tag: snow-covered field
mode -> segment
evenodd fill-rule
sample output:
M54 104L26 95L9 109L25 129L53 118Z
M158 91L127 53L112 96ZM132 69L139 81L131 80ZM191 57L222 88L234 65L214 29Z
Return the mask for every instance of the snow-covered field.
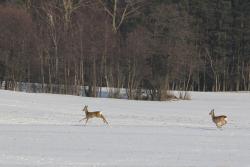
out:
M192 100L188 101L155 102L145 101L139 101L99 98L91 98L61 95L23 93L0 90L0 166L7 167L17 166L28 167L40 166L53 167L81 167L90 166L96 167L103 166L107 167L114 166L135 166L198 167L245 167L250 166L250 93L245 92L239 93L207 93L191 92ZM101 110L110 124L110 126L105 125L100 119L94 119L90 120L87 126L83 126L83 122L79 122L83 114L81 110L87 104L90 110ZM208 114L213 107L216 115L224 114L228 116L229 123L222 128L222 130L216 128Z

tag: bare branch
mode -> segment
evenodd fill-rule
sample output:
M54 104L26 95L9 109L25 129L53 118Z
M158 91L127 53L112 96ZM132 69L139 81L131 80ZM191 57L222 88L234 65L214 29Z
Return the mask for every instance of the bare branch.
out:
M123 12L120 22L117 27L116 29L119 29L124 20L124 18L127 16L126 11L127 13L128 4L127 4Z
M98 0L102 6L103 6L105 11L112 17L114 17L114 16L108 8L107 8L102 0Z

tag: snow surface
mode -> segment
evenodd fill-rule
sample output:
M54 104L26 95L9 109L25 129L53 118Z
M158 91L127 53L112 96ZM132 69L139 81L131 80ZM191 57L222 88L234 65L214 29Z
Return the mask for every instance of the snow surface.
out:
M153 102L149 101L138 101L102 98L91 98L63 95L24 93L0 90L0 167L32 167L36 166L57 167L83 167L88 166L92 167L129 166L139 166L202 167L245 167L250 166L250 92L226 93L215 93L191 92L192 100L184 101ZM86 127L79 121L84 114L81 110L87 104L90 110L101 110L110 124L110 126L105 125L100 119L91 119ZM228 116L229 122L220 131L212 122L208 112L214 108L216 115L224 114Z

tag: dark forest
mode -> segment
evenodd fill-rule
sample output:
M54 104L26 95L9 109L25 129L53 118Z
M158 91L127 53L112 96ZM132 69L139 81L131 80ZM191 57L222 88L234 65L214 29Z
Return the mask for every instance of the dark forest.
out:
M14 90L20 82L31 83L40 83L44 88L44 92L55 93L55 84L65 87L61 93L79 95L79 87L84 86L86 96L97 97L101 87L117 88L109 94L113 97L117 96L120 88L125 88L129 99L143 99L142 93L146 91L150 100L167 100L169 90L194 91L250 91L250 0L245 0L0 0L0 82L6 82L5 89Z

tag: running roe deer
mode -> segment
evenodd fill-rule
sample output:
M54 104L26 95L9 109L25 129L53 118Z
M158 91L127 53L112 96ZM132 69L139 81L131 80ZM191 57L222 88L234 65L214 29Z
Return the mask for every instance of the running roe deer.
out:
M215 117L214 110L213 108L209 114L210 116L211 114L212 120L216 125L218 129L219 128L220 128L228 122L227 118L228 117L224 115L216 116Z
M87 123L90 118L95 118L93 117L100 118L102 119L104 123L108 124L108 123L103 115L101 111L97 111L91 112L88 111L88 106L85 105L84 109L81 111L85 111L85 113L86 117L80 120L79 121L79 122L85 120L86 118L85 127Z

